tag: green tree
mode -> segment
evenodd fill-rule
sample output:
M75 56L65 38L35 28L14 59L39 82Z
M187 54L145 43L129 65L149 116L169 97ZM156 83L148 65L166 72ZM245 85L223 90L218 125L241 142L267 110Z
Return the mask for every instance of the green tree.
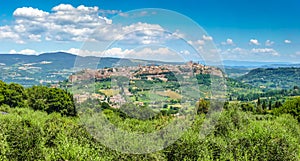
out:
M280 101L276 101L274 107L274 108L278 108L282 106L282 103Z
M260 106L261 105L261 101L259 97L258 96L257 102L257 106Z
M210 106L210 102L205 100L206 99L204 99L200 98L202 99L198 99L200 100L196 103L197 113L201 114L199 113L204 113L204 114L208 113Z
M264 110L266 110L267 106L265 101L263 101L262 108Z
M0 82L0 105L2 104L6 104L10 106L11 107L25 107L25 101L27 98L27 96L25 90L22 86L18 84L12 83L8 85L3 82Z
M7 88L6 82L5 84L4 82L0 81L0 105L4 104L5 102L5 92Z
M274 113L277 114L281 114L285 113L290 114L293 116L300 122L300 97L297 97L286 101L281 107L274 110Z
M49 108L47 103L48 95L48 87L42 86L34 86L32 87L27 89L28 99L28 103L31 108L35 110L39 110L44 111Z
M73 96L69 93L61 89L55 88L50 88L42 86L34 86L32 87L27 89L27 92L29 97L28 101L28 105L35 110L40 110L48 112L46 113L51 113L56 112L60 113L63 115L71 116L75 116L77 112L76 111L75 105L73 100Z

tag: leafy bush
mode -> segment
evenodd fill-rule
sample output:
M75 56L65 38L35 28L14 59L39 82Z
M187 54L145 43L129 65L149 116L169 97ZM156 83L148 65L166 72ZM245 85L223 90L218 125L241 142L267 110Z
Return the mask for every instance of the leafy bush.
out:
M44 87L45 86L34 86L32 87L27 89L28 97L29 95L28 101L28 105L35 110L40 110L45 111L49 113L57 112L67 116L76 116L76 112L75 105L73 100L73 96L69 93L61 89Z
M10 106L11 107L25 107L25 101L27 97L25 90L21 85L13 83L8 85L1 81L0 82L0 105L1 105L5 104Z
M279 108L274 109L274 112L272 113L278 114L276 115L283 114L291 114L293 116L300 122L300 97L298 97L288 100Z

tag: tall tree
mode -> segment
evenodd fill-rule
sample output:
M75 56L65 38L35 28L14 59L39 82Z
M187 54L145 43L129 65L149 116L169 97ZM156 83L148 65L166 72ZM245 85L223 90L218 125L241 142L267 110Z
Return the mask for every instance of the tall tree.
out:
M257 102L257 106L260 106L261 104L260 96L259 98L258 96Z
M267 102L263 101L262 108L264 110L266 110L267 106L266 107L266 103Z

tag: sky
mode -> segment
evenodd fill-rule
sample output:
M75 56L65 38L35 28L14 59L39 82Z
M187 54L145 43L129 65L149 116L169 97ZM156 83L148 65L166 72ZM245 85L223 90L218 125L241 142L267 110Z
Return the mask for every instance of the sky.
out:
M159 60L177 61L183 59L198 59L197 53L203 59L212 59L273 62L287 62L300 63L300 0L279 0L275 1L267 0L179 0L117 0L97 0L75 1L67 0L63 1L57 0L46 1L36 0L0 0L0 54L38 54L46 52L62 51L85 56L89 55L142 58L148 58Z

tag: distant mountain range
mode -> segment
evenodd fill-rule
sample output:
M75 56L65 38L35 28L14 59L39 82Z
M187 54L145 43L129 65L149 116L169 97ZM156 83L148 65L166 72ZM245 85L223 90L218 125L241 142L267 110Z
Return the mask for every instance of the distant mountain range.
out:
M179 64L175 62L174 63L155 61L133 59L119 58L105 57L101 58L92 56L83 57L68 53L62 52L58 52L54 53L46 53L38 55L32 55L10 54L0 54L0 65L5 66L11 66L17 64L25 64L36 63L44 61L53 62L48 65L54 68L52 69L58 69L65 68L69 69L74 67L74 65L78 65L84 67L86 66L95 67L94 65L98 65L98 68L111 67L117 65L130 66L137 65L142 64L140 65L151 64Z
M102 58L90 56L86 57L79 56L68 53L60 52L54 53L46 53L38 55L32 55L10 54L0 54L0 80L3 80L8 83L12 82L19 83L25 86L37 85L38 84L57 83L58 81L62 81L68 78L73 72L87 68L92 68L90 69L118 66L118 67L123 66L153 65L170 64L181 64L176 62L170 63L157 61L139 60L135 59L117 58L106 57Z
M99 63L99 59L101 64L98 64L98 67L109 67L120 64L129 66L133 65L146 64L178 64L178 62L173 63L167 62L158 61L144 60L133 59L121 58L116 58L108 57L102 58L91 56L83 57L68 53L62 52L57 52L53 53L46 53L38 55L33 55L11 54L0 54L0 66L6 64L4 65L10 66L16 64L25 63L29 63L45 61L50 61L61 67L58 68L70 68L74 67L74 63L77 58L77 61L82 61L83 65L87 65L86 63L90 64L91 62L95 62ZM228 60L224 60L222 64L226 67L247 68L255 68L259 67L263 68L278 67L300 67L300 64L295 64L287 62L266 62L244 61Z
M228 60L224 60L223 63L224 66L227 67L245 68L255 68L259 67L263 68L280 67L300 67L300 64L296 64L287 62L264 62L246 61L242 61Z

